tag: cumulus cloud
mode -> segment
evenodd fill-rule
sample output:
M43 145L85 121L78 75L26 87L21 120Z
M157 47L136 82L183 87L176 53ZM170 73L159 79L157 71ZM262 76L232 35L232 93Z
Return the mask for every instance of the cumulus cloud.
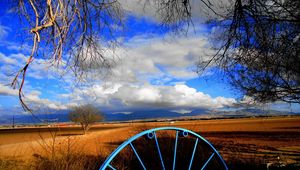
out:
M115 54L119 57L112 69L113 75L108 79L111 81L137 82L142 80L148 82L152 80L164 79L168 78L170 80L174 79L183 80L187 80L198 76L195 72L195 66L201 57L202 59L209 58L214 52L210 47L207 38L202 35L196 35L174 39L169 37L161 38L154 36L136 36L129 40L125 45L127 47L116 49Z
M36 106L37 107L46 107L52 109L59 110L63 109L67 109L67 106L64 105L58 102L50 101L52 100L40 98L41 92L36 90L32 90L29 94L26 95L24 99L26 103L30 103L32 106L32 104Z
M113 86L105 87L100 85L96 85L92 87L84 89L76 90L76 92L71 94L70 95L77 99L80 95L80 101L85 98L84 102L93 103L97 105L105 106L110 107L116 106L124 108L138 108L136 107L148 108L152 107L157 108L162 108L160 107L169 108L205 108L209 109L216 108L221 108L227 106L231 106L236 103L236 100L232 98L226 98L221 96L214 98L207 94L206 94L184 84L178 84L174 86L159 86L147 84L139 85L125 84L121 85L121 84L116 85L110 84ZM88 98L84 97L88 95ZM94 98L90 96L96 96Z
M220 1L218 0L202 1L196 0L192 0L190 1L191 5L191 11L192 17L194 21L195 22L199 21L202 22L206 19L211 18L219 18L221 14L222 15L226 14L227 10L225 9L230 9L233 5L232 6L232 1L228 0L224 0ZM152 19L152 20L157 22L161 22L162 18L159 13L157 6L163 2L159 1L155 2L156 1L142 0L121 0L119 1L124 9L129 13L136 16L137 17L148 17L148 19ZM216 15L217 12L220 15ZM214 11L211 10L213 9Z
M10 86L6 86L0 83L0 95L7 96L17 96L18 95L18 91L9 87Z
M170 39L167 38L163 39L158 35L149 36L145 35L134 37L125 43L125 47L119 48L113 53L109 52L106 56L109 58L118 57L111 70L112 75L107 78L105 82L101 81L102 77L98 75L93 76L94 85L78 87L78 86L67 93L57 95L62 102L55 102L45 98L41 98L41 91L37 91L33 88L29 93L25 95L25 100L38 105L44 105L54 109L65 109L70 106L72 106L86 102L93 103L100 106L111 107L124 107L128 108L141 107L161 107L174 108L178 111L178 108L220 108L225 106L229 106L236 102L233 98L225 98L221 96L213 98L207 94L185 85L185 81L197 76L192 68L194 67L200 56L208 56L214 52L210 50L207 40L203 35L190 36L186 38ZM49 69L49 61L42 59L36 59L29 69L28 76L43 81L45 77L54 79L53 70ZM8 56L1 54L2 71L14 70L26 61L26 56L22 54L9 54ZM65 77L70 81L66 89L72 84L72 76L68 73ZM175 83L172 80L181 81L181 84Z
M47 107L51 109L55 109L58 110L62 109L66 109L68 108L64 105L58 102L55 102L48 99L44 99L40 97L41 93L41 92L36 90L32 90L30 93L25 96L24 101L29 104L32 105L34 105L38 107ZM18 96L18 90L12 88L8 86L4 85L0 83L0 95L3 96Z
M41 82L34 84L36 85L31 86L31 83L28 78L33 78L39 80L54 79L53 72L52 68L49 68L49 62L44 59L35 59L33 63L30 66L26 74L27 78L25 82L25 85L23 89L25 103L30 106L33 105L36 107L47 107L53 109L66 109L66 107L59 102L55 102L45 98L41 98L41 91L37 91L38 87L37 88L37 84L42 84L45 82ZM23 67L27 60L27 55L20 53L13 53L6 55L0 52L0 75L1 79L0 86L0 95L5 96L14 96L18 99L18 90L14 89L9 86L5 86L4 84L10 84L19 69Z
M26 64L28 58L29 57L22 53L14 53L7 55L4 54L0 52L0 72L12 77L13 76L14 76L16 72ZM37 79L42 79L46 78L50 79L54 79L54 75L55 75L57 70L54 70L57 68L54 68L50 61L45 59L36 58L31 64L27 72L26 76L29 77Z
M123 9L132 15L134 15L137 17L142 17L140 16L148 17L148 19L158 20L159 19L157 15L156 17L156 10L155 5L152 1L142 0L122 0L118 1L120 2Z
M69 107L84 103L93 103L98 106L114 108L159 107L171 108L181 113L184 113L191 108L220 108L226 106L230 106L236 102L233 98L225 98L221 96L213 98L213 97L185 84L185 81L197 77L193 69L200 57L209 57L214 51L210 50L208 39L201 34L193 34L192 36L175 38L167 36L163 38L159 35L152 34L152 35L145 34L141 36L135 36L125 42L124 47L117 48L114 52L107 50L106 56L109 59L115 59L114 64L111 70L112 75L108 76L103 82L103 77L98 74L94 74L91 80L93 84L71 88L75 78L69 73L65 73L64 80L69 83L64 87L67 92L61 93L53 91L59 101L54 101L42 96L43 91L39 91L35 88L25 92L25 101L40 106L46 106L53 109L65 109ZM58 67L56 71L50 67L51 63L47 59L36 58L28 70L27 76L35 79L34 81L41 83L46 83L45 79L52 79L58 82L56 73L67 71ZM1 72L10 72L18 70L26 61L26 55L18 53L7 55L1 54L0 69ZM16 91L9 91L8 95L17 95ZM3 93L8 91L3 86ZM182 83L174 83L175 80Z
M128 41L125 48L118 48L115 52L119 58L112 69L113 75L107 79L105 84L98 84L88 88L83 88L75 89L71 95L63 94L61 97L67 98L74 102L91 101L103 106L112 106L116 104L128 107L140 106L171 107L221 107L228 105L236 101L229 99L217 98L213 99L208 95L191 88L184 85L184 81L198 76L192 69L198 60L200 55L207 55L212 52L209 48L206 37L198 35L197 36L185 38L180 38L176 40L169 41L165 41L166 39L159 38L155 36L137 36ZM164 84L172 82L175 78L178 81L183 81L183 85L167 86ZM157 84L156 86L150 84Z
M8 64L14 64L19 62L15 59L16 58L5 56L4 54L0 53L0 62Z
M172 112L176 112L182 114L192 113L190 112L193 110L183 109L178 109L176 110L171 110Z
M208 39L202 35L192 35L187 37L175 38L167 36L163 38L159 35L149 35L145 34L142 36L136 36L124 43L125 47L120 47L113 51L104 49L106 58L112 63L112 68L107 77L101 75L102 72L95 72L92 78L96 81L106 78L110 81L119 82L129 82L134 83L142 81L148 82L155 79L163 79L167 78L170 80L174 79L185 80L197 77L197 73L193 72L193 68L201 56L210 56L213 52L209 47ZM40 80L45 78L54 79L60 74L64 74L64 78L71 84L74 79L72 77L72 73L60 68L53 67L53 63L48 60L40 58L36 58L29 68L26 76ZM7 55L0 53L0 71L3 73L12 74L21 68L25 63L27 59L26 55L19 53L15 53Z
M10 30L10 28L2 25L0 25L0 40L6 39L5 38L8 34L8 33Z

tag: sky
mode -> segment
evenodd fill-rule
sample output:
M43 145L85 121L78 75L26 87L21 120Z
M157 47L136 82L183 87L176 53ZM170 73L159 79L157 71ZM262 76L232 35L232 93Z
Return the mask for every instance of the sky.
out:
M208 58L216 52L210 48L214 45L209 41L210 35L214 30L213 26L205 24L199 19L195 19L193 28L188 31L186 35L175 36L171 31L161 29L159 21L151 7L144 13L142 5L134 1L123 1L123 7L127 11L128 19L125 24L128 33L118 35L124 42L113 50L107 50L105 54L107 58L113 60L114 64L110 72L103 72L97 71L90 73L84 81L78 81L70 70L62 68L64 66L52 67L48 58L37 57L28 69L24 90L24 100L32 109L45 108L56 110L65 110L75 106L90 103L101 109L129 113L133 110L142 109L164 108L181 113L186 113L194 109L202 108L214 110L230 108L241 102L251 101L251 97L245 96L230 86L224 75L218 68L212 67L199 76L195 71L197 62L204 58ZM25 63L29 55L32 45L29 37L22 35L23 29L18 18L11 11L9 6L1 3L0 16L0 114L24 113L19 102L17 90L10 86L14 75ZM300 112L299 104L287 104L278 102L268 104L268 108L283 111Z

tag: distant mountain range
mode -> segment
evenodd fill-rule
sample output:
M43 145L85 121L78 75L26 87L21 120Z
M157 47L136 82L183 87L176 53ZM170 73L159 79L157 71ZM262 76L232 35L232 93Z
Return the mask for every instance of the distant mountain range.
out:
M145 120L171 119L180 119L187 118L200 119L219 118L240 117L263 116L269 116L292 115L300 115L300 113L288 112L279 111L273 110L265 110L254 108L249 109L242 109L231 111L210 110L204 109L195 109L185 113L184 114L176 111L176 110L161 109L151 110L138 110L130 112L116 112L106 111L104 115L106 122L117 121ZM68 115L69 110L62 110L58 111L54 111L50 114L35 113L33 117L31 114L24 115L26 114L17 114L13 115L13 114L0 115L0 124L4 124L9 125L13 124L14 121L16 125L17 124L37 124L45 122L70 122Z

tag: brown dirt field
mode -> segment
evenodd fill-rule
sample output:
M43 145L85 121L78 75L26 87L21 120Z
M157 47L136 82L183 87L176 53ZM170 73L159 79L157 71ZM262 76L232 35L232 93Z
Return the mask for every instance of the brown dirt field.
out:
M121 143L133 135L145 129L163 126L171 126L182 127L196 132L210 141L226 160L233 159L239 159L243 160L255 158L264 163L275 161L279 161L287 163L300 163L300 117L293 117L252 118L234 119L202 120L185 121L165 122L130 123L100 124L94 125L86 135L82 135L79 127L73 127L49 128L49 127L9 129L0 129L0 159L13 159L28 160L32 159L34 154L42 154L46 152L49 144L53 143L57 146L64 146L68 140L72 140L77 149L87 154L97 155L101 154L104 158L115 149Z

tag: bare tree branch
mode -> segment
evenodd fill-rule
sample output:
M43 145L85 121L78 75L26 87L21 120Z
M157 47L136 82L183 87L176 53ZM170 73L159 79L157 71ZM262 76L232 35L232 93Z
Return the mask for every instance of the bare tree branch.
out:
M72 1L68 0L52 0L42 1L30 0L26 1L22 0L18 0L18 5L20 13L28 22L31 27L30 32L33 36L32 49L31 53L25 65L15 76L12 82L12 85L15 89L18 85L19 91L19 98L22 106L26 111L31 111L24 101L22 91L26 76L26 71L37 55L44 53L43 57L46 59L51 59L53 62L58 64L63 61L68 61L68 67L72 67L75 74L80 77L88 68L88 64L93 64L92 69L109 69L111 64L110 59L105 56L103 49L113 49L118 43L117 38L113 35L123 30L123 11L118 1L114 0L76 0ZM39 51L39 46L43 47L43 52ZM21 80L20 84L17 82Z

